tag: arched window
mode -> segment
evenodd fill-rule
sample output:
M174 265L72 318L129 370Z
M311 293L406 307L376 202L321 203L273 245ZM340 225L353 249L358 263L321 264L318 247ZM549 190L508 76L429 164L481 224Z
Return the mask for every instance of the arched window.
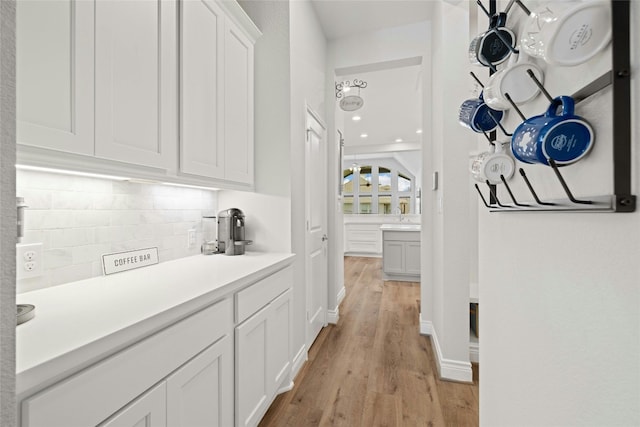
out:
M343 170L343 214L396 214L401 213L406 214L415 213L415 178L405 171L398 170L398 167L386 165L369 164L357 167L352 167Z

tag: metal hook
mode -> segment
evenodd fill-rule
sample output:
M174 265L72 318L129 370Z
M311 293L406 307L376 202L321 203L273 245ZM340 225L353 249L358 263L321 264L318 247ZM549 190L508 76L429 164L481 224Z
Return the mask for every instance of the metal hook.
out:
M519 172L533 196L537 204L545 206L552 206L556 205L554 203L546 202L542 202L537 195L530 182L525 172L522 168L521 169L520 167Z
M571 202L578 204L592 204L593 202L589 200L581 200L575 199L567 185L566 182L560 173L556 163L553 159L549 158L548 160L549 164L553 169L563 188L568 197Z
M527 69L527 73L530 77L535 83L549 101L549 102L553 102L554 100L546 89L542 84L537 78L531 69Z
M477 3L478 5L487 16L487 17L491 18L491 15L487 9L486 9L481 0L477 0Z
M515 0L515 1L526 14L528 16L532 15L531 14L531 11L520 1L522 0Z
M491 208L491 207L486 201L486 200L479 187L478 184L475 184L475 187L483 203L487 208Z
M526 118L521 111L517 106L508 93L505 93L504 95L506 99L507 99L514 109L524 122L526 120Z
M505 208L508 208L512 206L504 205L498 200L497 194L490 182L489 180L485 180L486 183L492 196L496 202L498 206Z
M493 140L491 138L486 132L487 131L482 130L482 132L488 141L491 145L495 146L495 144Z
M480 79L477 77L473 71L471 71L470 74L483 89L484 89L484 86Z
M530 205L518 203L515 198L503 174L501 174L500 177L501 180L505 186L514 204L515 205L521 207L529 207Z
M511 137L514 135L512 134L507 132L500 122L497 120L496 119L494 115L493 115L490 110L488 113L489 115L496 124L505 135L506 136Z

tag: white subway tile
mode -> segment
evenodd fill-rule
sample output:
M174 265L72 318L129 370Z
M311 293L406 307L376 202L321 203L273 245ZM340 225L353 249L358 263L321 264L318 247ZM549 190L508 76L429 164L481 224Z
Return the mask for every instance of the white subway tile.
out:
M78 211L73 213L73 224L77 227L93 227L106 226L110 225L110 211Z
M93 245L77 246L72 249L72 254L73 264L81 264L86 263L101 262L101 255L107 254L111 252L111 244L95 244Z
M85 263L61 268L56 268L51 271L51 286L87 279L92 277L92 263Z
M94 242L94 230L89 228L69 228L65 229L50 230L50 244L52 248L61 248L86 245Z
M16 196L24 198L25 204L29 207L26 209L52 209L52 191L46 190L42 190L27 188L19 188L19 186L16 190Z
M55 249L43 250L43 269L54 269L62 267L69 266L73 264L73 256L71 248L53 248Z
M87 210L93 208L93 201L91 195L83 192L61 191L57 191L52 194L52 209L69 210Z

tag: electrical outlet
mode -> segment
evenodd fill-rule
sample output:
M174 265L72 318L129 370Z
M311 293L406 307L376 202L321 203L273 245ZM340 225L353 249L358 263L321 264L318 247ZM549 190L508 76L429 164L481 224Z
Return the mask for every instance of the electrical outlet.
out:
M20 244L16 245L16 272L17 279L23 279L36 277L40 277L42 274L42 243L36 243L32 244Z
M194 247L196 244L196 230L194 229L189 229L188 231L187 229L188 235L187 248L189 249Z

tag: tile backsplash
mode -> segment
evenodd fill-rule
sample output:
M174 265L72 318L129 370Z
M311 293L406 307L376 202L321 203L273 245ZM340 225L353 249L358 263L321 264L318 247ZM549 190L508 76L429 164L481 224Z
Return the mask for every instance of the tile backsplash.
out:
M43 276L17 280L18 293L102 275L101 255L108 253L158 246L160 262L198 254L202 237L202 216L215 214L217 210L217 193L213 191L156 184L150 184L22 170L17 170L17 195L24 198L28 207L25 211L25 232L21 244L43 243ZM188 249L188 229L196 229L196 244Z

